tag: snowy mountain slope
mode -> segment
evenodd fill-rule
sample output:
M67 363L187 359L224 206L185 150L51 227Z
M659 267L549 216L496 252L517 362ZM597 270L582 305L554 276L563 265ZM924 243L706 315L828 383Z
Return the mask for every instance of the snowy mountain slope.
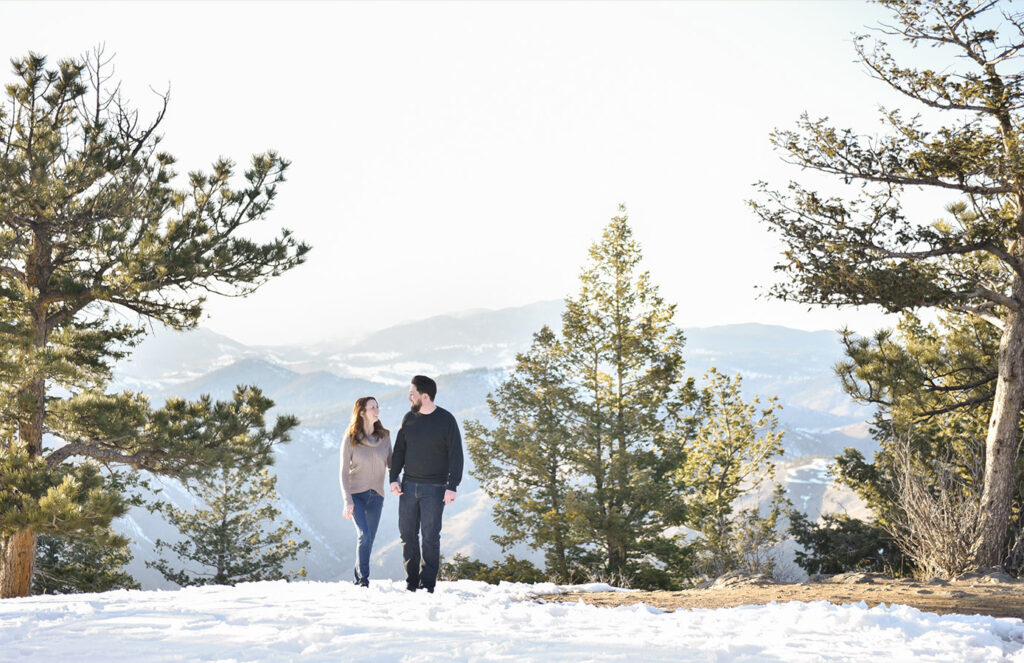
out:
M254 354L301 373L324 370L343 377L360 378L373 382L404 386L411 375L418 373L436 376L481 367L503 367L513 365L516 353L528 346L533 334L545 324L559 326L561 301L549 301L495 311L478 310L442 315L390 327L354 340L342 339L298 346L257 347L248 349ZM158 330L157 336L164 337L155 344L184 350L183 342L172 340L173 332ZM235 357L249 356L236 350ZM230 354L223 348L220 357Z
M337 474L340 441L355 399L366 394L379 398L383 423L395 432L406 410L409 373L398 373L424 353L421 363L433 367L479 363L464 370L434 373L439 385L438 404L453 412L458 420L490 420L485 398L504 378L511 357L528 347L532 331L547 323L557 323L558 307L544 303L530 307L441 317L384 330L346 348L328 343L301 347L263 349L247 347L211 333L181 334L163 331L142 344L132 363L118 367L118 383L142 385L156 402L171 396L227 398L237 384L257 384L277 403L274 412L295 414L302 420L290 443L278 449L276 470L283 511L302 531L313 547L301 561L314 581L349 577L354 555L353 526L342 518ZM872 449L864 424L869 412L854 405L840 390L830 368L842 353L832 332L807 332L757 324L687 330L687 371L698 377L713 364L728 373L741 372L747 396L779 394L787 454L778 474L791 488L791 498L814 518L821 508L859 510L858 502L832 485L825 471L829 458L847 446ZM449 557L459 552L491 561L502 555L489 536L496 533L487 498L470 472L469 457L458 501L446 510L442 553ZM144 567L156 538L173 539L175 535L160 518L137 508L118 525L132 539L136 558L130 569L146 588L167 586L159 575ZM398 578L401 573L396 517L397 503L388 495L375 550L373 576ZM172 481L161 494L180 504L190 504L191 497ZM337 369L355 356L361 362L355 375ZM442 343L460 347L446 355L437 347ZM521 548L515 554L539 560L536 554ZM359 373L378 376L374 381L359 377ZM473 347L473 334L479 334L482 342ZM505 342L499 342L502 333L511 334ZM329 357L348 357L339 363Z
M170 384L154 392L154 401L161 401L172 396L194 399L206 393L217 399L229 399L237 385L254 385L260 387L265 395L274 400L275 406L271 413L292 413L304 422L318 419L327 411L341 407L344 421L348 421L353 403L359 396L394 390L394 386L355 378L341 377L326 371L300 373L264 358L246 357L234 363L185 382Z
M162 385L185 381L208 373L214 369L232 364L245 357L256 357L262 354L258 349L249 347L209 330L201 328L185 333L179 332L157 325L132 352L130 356L118 363L115 376L125 384Z
M426 362L440 366L450 366L462 364L466 367L507 365L514 361L515 354L529 344L533 334L544 325L560 326L560 314L564 303L556 300L494 311L478 310L439 316L395 326L373 333L354 344L340 347L326 344L322 351L346 358L354 363L379 364L379 357L383 352L393 361ZM454 372L449 369L440 372Z

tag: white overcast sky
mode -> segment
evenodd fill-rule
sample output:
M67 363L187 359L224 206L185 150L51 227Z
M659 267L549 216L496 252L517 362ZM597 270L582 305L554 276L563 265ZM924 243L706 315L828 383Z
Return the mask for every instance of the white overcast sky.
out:
M621 202L626 204L648 268L684 327L753 321L809 329L871 329L883 323L877 310L816 310L759 298L754 286L772 283L779 246L746 205L759 178L779 184L804 176L773 152L767 136L774 127L792 127L802 110L870 131L878 127L877 106L900 102L856 63L850 36L885 16L881 9L858 2L573 2L327 3L0 2L0 35L6 60L33 50L55 59L81 54L102 41L115 56L116 74L138 106L154 108L153 89L171 88L171 105L163 127L164 147L178 157L180 172L205 167L220 155L244 164L252 153L273 147L294 163L261 235L285 226L314 247L307 262L246 299L211 299L203 325L246 343L291 344L352 335L396 323L471 308L501 308L574 294L588 250Z

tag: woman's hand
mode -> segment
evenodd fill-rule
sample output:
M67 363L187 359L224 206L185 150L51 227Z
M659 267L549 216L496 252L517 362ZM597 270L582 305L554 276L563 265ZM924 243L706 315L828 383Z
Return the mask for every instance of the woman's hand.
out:
M350 504L345 507L343 514L346 519L352 520L354 511L354 504Z

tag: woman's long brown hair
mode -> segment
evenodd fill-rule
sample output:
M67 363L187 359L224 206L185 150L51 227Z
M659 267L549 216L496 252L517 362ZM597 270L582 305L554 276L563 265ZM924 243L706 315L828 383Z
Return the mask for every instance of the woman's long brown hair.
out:
M358 445L362 440L366 439L363 416L369 401L377 401L376 397L367 396L357 399L354 405L351 421L346 431L346 436L350 439L350 443L354 446ZM374 424L373 436L381 440L389 432L378 419Z

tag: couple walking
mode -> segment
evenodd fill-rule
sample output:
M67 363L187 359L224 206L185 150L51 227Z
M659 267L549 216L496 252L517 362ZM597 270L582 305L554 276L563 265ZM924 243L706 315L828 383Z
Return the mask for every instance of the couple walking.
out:
M418 375L413 377L409 390L410 411L404 416L392 450L390 433L379 420L379 405L374 397L363 397L357 400L342 445L340 476L345 508L344 516L353 521L357 530L357 560L354 573L356 584L366 587L369 582L369 559L382 510L385 492L385 475L387 470L391 493L399 497L399 528L407 587L411 592L421 588L433 593L439 568L441 523L444 506L454 503L464 467L461 437L456 420L450 412L434 404L437 388L434 379Z

